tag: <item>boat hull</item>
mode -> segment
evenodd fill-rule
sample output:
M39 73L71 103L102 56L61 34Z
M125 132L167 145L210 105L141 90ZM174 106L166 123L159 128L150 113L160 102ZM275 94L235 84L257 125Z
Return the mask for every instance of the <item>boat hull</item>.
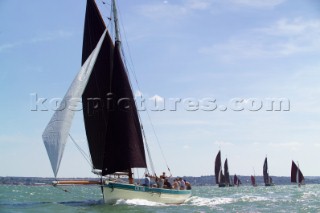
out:
M218 184L219 187L226 187L226 184L222 183Z
M108 204L114 204L118 200L122 199L126 200L133 199L141 199L150 201L155 202L169 204L180 204L186 201L191 195L191 190L180 190L166 189L154 188L143 186L130 184L111 182L106 182L102 187L104 199L104 202Z
M265 186L274 186L274 183L265 183Z

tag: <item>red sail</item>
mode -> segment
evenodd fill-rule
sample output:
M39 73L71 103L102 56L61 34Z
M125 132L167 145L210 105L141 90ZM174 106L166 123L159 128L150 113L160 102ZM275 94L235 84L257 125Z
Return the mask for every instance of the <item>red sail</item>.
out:
M238 178L235 174L234 177L234 185L238 185L239 181L238 182Z
M255 185L256 184L255 177L251 175L251 181L252 185Z

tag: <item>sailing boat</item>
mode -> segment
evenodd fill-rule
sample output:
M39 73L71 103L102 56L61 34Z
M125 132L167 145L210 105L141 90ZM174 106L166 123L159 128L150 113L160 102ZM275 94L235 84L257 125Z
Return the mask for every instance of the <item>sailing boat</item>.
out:
M256 187L258 185L256 184L255 171L253 167L254 175L251 175L251 182L252 186Z
M234 178L234 184L235 186L239 186L241 183L242 185L241 181L235 173Z
M256 187L257 186L255 178L255 176L251 175L251 182L252 186Z
M267 157L266 157L264 162L263 169L263 174L265 186L274 186L274 182L273 184L272 179L269 175L268 165L267 158Z
M55 178L57 176L64 149L69 133L74 115L74 111L80 98L82 99L84 123L92 164L93 173L100 176L101 180L93 183L101 187L105 203L114 203L120 199L143 199L151 201L172 204L182 203L191 196L191 190L177 190L151 187L135 184L132 169L137 168L147 168L145 149L144 133L134 101L133 94L126 68L121 52L121 44L118 23L117 11L115 0L112 0L113 18L115 29L115 43L111 38L101 14L94 0L87 0L85 20L82 59L82 67L69 88L63 100L64 108L56 111L44 131L42 136L51 164ZM79 181L71 181L69 184L92 184L92 182ZM128 176L128 182L123 182L120 175ZM68 184L68 181L61 182L56 180L55 184Z
M225 185L230 187L233 186L234 186L230 181L230 177L229 173L228 162L227 157L224 164L224 171Z
M224 187L226 186L225 181L225 176L223 175L221 159L221 152L220 149L215 159L215 173L216 185L217 183L219 187Z
M299 186L304 185L305 185L305 180L303 175L299 167L299 163L298 166L296 165L294 161L292 161L291 174L291 182L296 183L298 183Z

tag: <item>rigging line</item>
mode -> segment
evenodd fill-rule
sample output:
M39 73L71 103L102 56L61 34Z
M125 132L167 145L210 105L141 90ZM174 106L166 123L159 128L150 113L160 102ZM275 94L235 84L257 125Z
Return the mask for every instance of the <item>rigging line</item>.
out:
M109 18L106 14L106 17L108 21L106 25L106 27L108 30L112 19L111 17L112 13L111 14L112 8L111 7L111 3L105 2L106 1L101 1L103 4L105 9L107 10L109 5L110 7L111 12L110 10Z
M111 7L111 3L110 3L106 1L101 0L101 4L102 3L104 8L107 9L108 9L108 6ZM110 20L109 17L108 19Z
M110 36L112 40L116 40L113 38L115 38L114 33L114 27L115 29L114 24L113 18L114 20L113 13L113 6L110 0L110 12L109 10L110 14L108 19L109 21L109 25L107 26L111 28L107 28L109 29Z
M112 8L112 13L114 29L113 29L115 32L115 49L116 47L118 48L117 51L119 51L119 56L122 62L123 68L128 79L128 83L132 94L132 98L134 98L134 94L132 92L132 86L130 82L130 78L127 67L125 58L123 52L122 47L121 36L118 24L119 20L118 15L118 9L115 4L115 1L113 1ZM137 112L137 119L134 114L136 113L130 113L132 118L134 122L134 126L136 127L136 131L139 132L139 131L137 130L142 128L139 126L137 126L137 124L136 120L140 121L139 114ZM132 171L131 169L130 167L130 171ZM135 104L134 102L133 104ZM142 122L138 122L140 123Z
M140 128L143 135L144 140L144 144L146 147L150 165L153 173L155 174L155 171L153 162L151 157L151 153L149 148L147 140L143 127L139 113L137 113L138 118L140 122ZM120 52L124 67L127 74L127 76L129 80L129 84L132 90L133 87L130 80L130 75L128 71L129 70L127 65L128 65L124 52L123 46L121 41L119 48L120 46ZM133 70L134 76L134 78L138 86L137 78ZM121 20L121 14L119 8L117 8L118 13ZM121 25L125 35L125 30L122 24L122 20L121 22ZM122 38L121 33L119 30L119 38ZM124 36L127 46L128 44L126 37L126 36ZM131 63L133 64L132 61L131 59ZM132 94L133 96L134 99L134 94ZM131 54L130 57L131 58Z
M77 144L74 139L70 134L69 132L69 136L74 143L81 153L83 153L83 154L86 158L90 158L89 157L86 153L80 146L80 145Z
M148 111L146 111L147 114L150 122L151 124L152 129L157 141L159 147L161 152L161 154L164 160L166 165L169 172L171 173L171 172L166 159L165 157L161 146L157 135L153 124L151 120L150 113L149 115Z
M133 87L131 83L131 75L129 74L129 70L132 70L132 73L134 77L134 79L137 85L139 90L140 90L139 85L137 79L137 77L135 73L132 59L131 55L130 50L127 39L126 34L125 28L124 28L122 20L121 12L118 7L117 9L119 18L120 18L120 22L119 22L122 28L122 30L124 33L124 37L125 41L128 51L130 62L130 63L127 63L127 59L125 53L124 48L122 44L123 43L121 40L120 51L121 55L124 63L123 63L125 67L125 70L127 74L129 79L129 83L132 90ZM119 37L121 38L122 36L121 31L119 31ZM128 66L131 63L131 65L132 69L129 69ZM140 117L139 118L141 121Z
M139 169L137 167L136 170L138 178L138 182L140 185L140 178Z
M151 168L153 174L155 174L155 171L153 162L151 156L150 150L147 141L146 143L146 138L145 133L142 126L141 125L142 130L143 138L144 136L145 143L144 143L147 150L149 161Z
M127 50L128 48L128 53L130 61L130 63L127 63L127 59L125 53L124 48L122 44L123 43L121 40L120 51L124 63L125 69L126 73L127 72L129 80L131 79L131 75L129 74L129 70L132 71L133 76L135 81L137 85L139 90L140 90L138 81L137 80L137 76L135 72L133 61L131 56L131 52L129 47L127 39L126 34L125 28L123 24L121 12L119 8L117 8L118 14L120 20L121 21L117 23L120 23L122 30L124 33L124 39L126 44ZM121 31L119 31L119 35L121 39L122 36ZM131 84L131 81L129 81L131 88L133 88ZM128 68L128 64L131 68L131 69Z
M146 174L150 174L148 168L145 168L144 176Z
M139 90L140 91L141 91L137 78L137 76L134 70L133 60L132 59L129 46L128 43L126 35L126 32L124 27L122 23L123 23L122 21L120 22L124 33L124 37L126 45L127 45L129 57L130 61L132 65L132 72L136 83ZM162 156L166 164L168 170L171 174L171 172L166 159L163 152L162 148L159 142L159 139L155 131L155 129L151 119L150 115L147 110L146 112L148 116L149 120L149 121L152 127L154 135L155 135L158 145L161 151ZM121 44L121 49L123 57L123 58L125 61L126 62L126 56L125 58L123 47L122 49L122 45ZM118 11L120 19L122 19L121 14L121 12L118 7ZM125 64L126 68L127 67L127 63L126 63ZM127 69L128 71L128 68ZM142 95L141 96L142 98Z
M107 5L111 6L111 3L109 3L105 1L103 1L101 0L101 1L103 5Z
M73 138L69 132L69 136L75 145L76 147L80 152L91 167L94 168L94 166L89 157L85 152L76 142Z
M138 81L137 80L137 76L135 72L133 61L131 56L131 52L130 49L126 35L125 27L124 27L122 19L121 11L118 9L119 16L121 21L120 22L122 29L124 33L124 37L126 45L127 50L128 48L128 53L130 61L129 65L130 64L132 68L132 70L131 68L134 78L134 79L137 85L139 85ZM123 56L125 59L126 61L126 57L125 57L123 48L121 48Z

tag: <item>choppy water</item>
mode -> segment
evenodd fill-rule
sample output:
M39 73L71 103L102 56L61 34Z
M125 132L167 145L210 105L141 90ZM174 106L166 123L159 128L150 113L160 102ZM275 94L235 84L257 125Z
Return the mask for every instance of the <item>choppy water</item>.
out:
M0 185L0 212L73 212L157 212L161 213L166 212L239 212L320 212L320 185L307 185L300 188L294 185L266 187L262 186L255 187L247 186L224 188L220 188L213 186L193 187L193 196L185 203L181 205L167 205L139 200L120 201L114 205L107 205L103 203L100 189L95 186L80 186L57 188L50 186L22 186ZM66 188L68 192L61 190Z

